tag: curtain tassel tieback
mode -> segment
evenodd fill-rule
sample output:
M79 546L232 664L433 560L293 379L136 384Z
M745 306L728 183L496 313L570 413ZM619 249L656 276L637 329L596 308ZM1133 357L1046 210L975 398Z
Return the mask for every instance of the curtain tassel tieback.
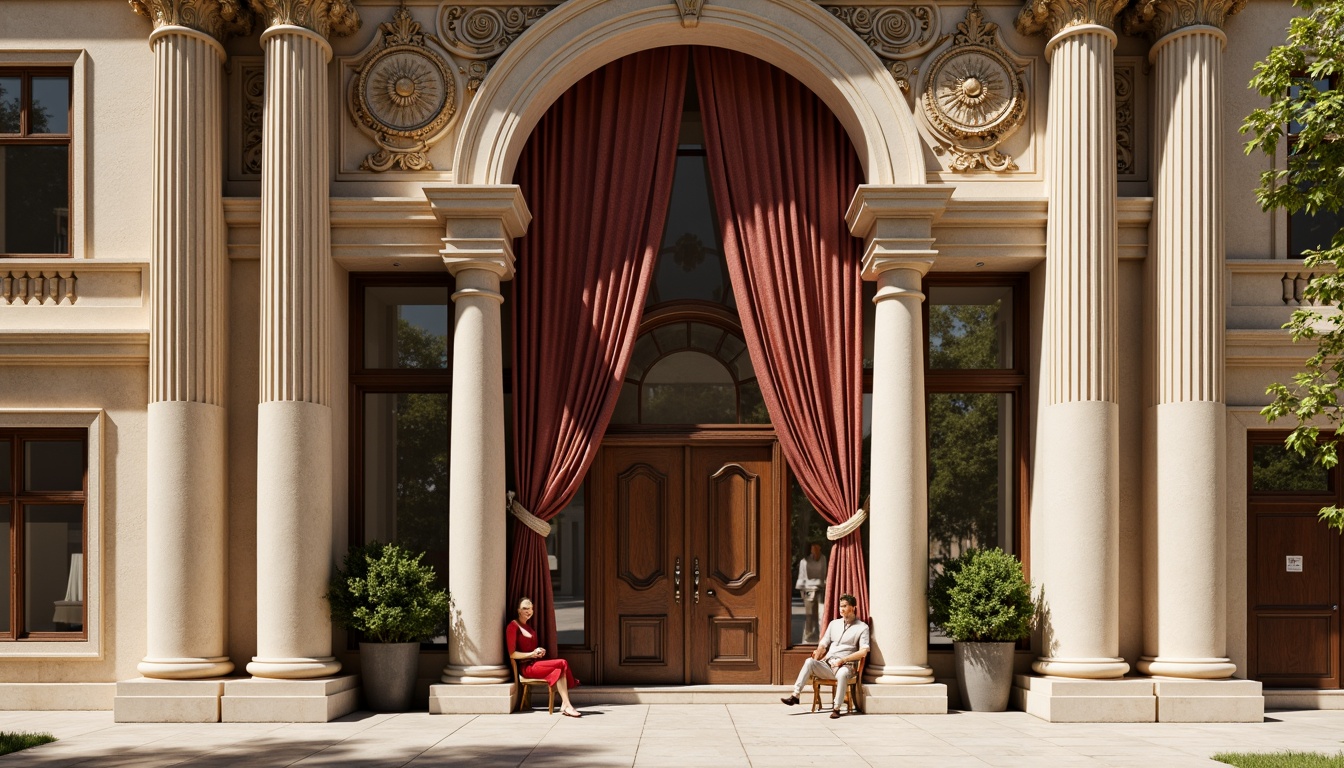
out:
M831 541L837 541L854 532L865 522L868 515L866 510L872 498L868 497L865 501L864 506L858 509L855 514L845 521L837 525L828 526L826 533L827 539Z
M509 491L506 496L506 510L525 525L543 538L548 537L552 527L550 523L534 515L521 505L516 499L516 495L513 491Z

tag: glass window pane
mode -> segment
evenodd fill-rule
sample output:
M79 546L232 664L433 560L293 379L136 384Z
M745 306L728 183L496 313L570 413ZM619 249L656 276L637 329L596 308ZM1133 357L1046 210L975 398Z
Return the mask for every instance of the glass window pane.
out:
M723 340L718 356L720 360L726 361L731 360L741 353L746 349L745 342L737 336L732 334L727 334Z
M1294 258L1302 258L1307 250L1319 250L1330 246L1333 236L1344 227L1344 211L1336 212L1319 212L1315 214L1309 214L1304 211L1299 211L1289 216L1289 257Z
M704 157L699 155L682 155L678 157L663 239L647 301L648 306L670 301L699 300L734 306L732 294L713 210L713 202Z
M1012 395L1004 393L930 393L927 398L928 424L928 518L930 579L946 563L972 548L1000 547L1012 552L1012 518L1015 492ZM941 634L931 629L930 642L936 644L951 643Z
M631 362L626 376L636 379L642 377L649 366L657 360L660 354L652 335L646 333L637 339L632 354Z
M450 395L446 393L365 394L363 423L364 541L395 542L415 552L425 552L423 561L435 568L438 585L447 589L448 543L449 413ZM445 636L435 638L432 642L447 643Z
M83 442L78 440L27 440L22 442L24 447L24 490L31 492L78 492L84 490L85 452Z
M64 254L69 252L69 146L0 146L0 173L3 177L4 198L0 208L0 250L12 254Z
M737 423L736 386L727 369L715 359L699 352L688 351L675 353L660 360L649 372L645 379L642 391L642 422L648 424Z
M365 287L364 306L364 368L415 369L446 370L449 366L449 288L445 286L409 287L405 286Z
M690 324L691 343L692 347L713 353L716 349L725 332L719 328L701 323L694 323Z
M1278 492L1320 492L1329 490L1330 471L1314 463L1310 458L1301 456L1280 442L1253 444L1252 453L1251 485L1253 491Z
M12 536L12 510L10 504L0 504L0 635L11 631L10 623L11 605L11 576L10 543Z
M688 344L688 338L687 325L682 322L656 328L652 333L658 343L659 348L664 352L669 352L686 348Z
M790 476L790 529L792 533L787 580L791 593L790 627L789 636L790 645L816 645L825 616L825 569L833 543L826 539L827 523L814 508L795 479Z
M69 134L70 81L68 76L36 76L31 79L32 97L32 105L29 130L30 134Z
M612 418L612 424L639 424L638 401L639 386L627 382L622 384L621 391Z
M558 644L565 645L580 645L584 643L585 604L584 600L585 526L585 496L582 485L574 499L551 521L552 529L547 541L547 551L555 603Z
M862 343L863 353L863 366L865 370L871 370L873 366L876 306L874 300L876 293L876 282L870 281L864 281L862 285L862 307L863 339Z
M768 411L763 399L759 384L756 379L742 383L739 387L740 406L739 423L746 424L771 424Z
M929 290L929 369L997 369L1013 367L1012 288L1008 286L932 286Z
M12 491L12 441L7 438L0 440L0 493L8 493Z
M83 630L84 619L83 504L32 504L23 506L23 534L24 550L23 563L24 625L27 632L54 632Z
M0 133L16 134L20 132L21 98L21 77L0 77Z

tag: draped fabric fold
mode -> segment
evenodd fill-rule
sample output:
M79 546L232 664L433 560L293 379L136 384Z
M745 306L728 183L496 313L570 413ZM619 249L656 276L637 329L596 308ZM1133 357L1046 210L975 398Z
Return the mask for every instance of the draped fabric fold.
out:
M804 493L825 520L835 526L849 520L859 507L862 446L861 243L848 232L844 217L849 201L863 177L859 161L841 125L821 100L794 78L766 63L736 51L699 47L694 49L694 64L705 126L707 158L717 212L723 224L725 253L745 336L765 402L787 460ZM855 530L837 541L829 559L826 593L827 620L838 616L838 595L848 592L857 597L859 617L868 617L867 581L859 531Z
M521 240L513 296L513 437L517 502L539 519L548 521L570 503L588 471L613 412L637 334L669 204L684 95L687 49L658 48L627 56L587 76L562 95L539 122L521 156L515 176L534 216L528 234ZM533 599L539 643L554 658L557 648L555 611L545 539L527 525L512 525L508 576L509 614L521 595Z

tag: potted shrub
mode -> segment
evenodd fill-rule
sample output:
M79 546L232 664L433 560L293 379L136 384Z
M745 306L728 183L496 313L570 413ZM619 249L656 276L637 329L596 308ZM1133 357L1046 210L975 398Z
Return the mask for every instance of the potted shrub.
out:
M1024 578L1020 562L1014 556L995 549L969 550L947 564L928 592L932 622L954 641L954 660L962 706L973 711L1001 711L1006 709L1011 689L1014 650L1016 642L1028 634L1035 610L1029 582Z
M414 695L420 642L428 639L446 622L449 611L449 598L445 590L435 587L435 570L421 562L423 555L413 553L395 544L372 543L353 545L330 580L327 596L333 621L347 629L359 632L366 642L360 642L362 684L368 706L375 711L404 711L410 708Z

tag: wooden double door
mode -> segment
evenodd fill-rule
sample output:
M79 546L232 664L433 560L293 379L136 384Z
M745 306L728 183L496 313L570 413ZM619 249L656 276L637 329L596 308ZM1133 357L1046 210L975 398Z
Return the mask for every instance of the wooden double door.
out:
M594 469L595 545L602 550L601 570L592 594L602 605L597 659L603 684L674 684L773 683L777 675L777 647L787 588L781 563L784 497L782 461L773 439L750 442L700 442L677 444L605 443Z

